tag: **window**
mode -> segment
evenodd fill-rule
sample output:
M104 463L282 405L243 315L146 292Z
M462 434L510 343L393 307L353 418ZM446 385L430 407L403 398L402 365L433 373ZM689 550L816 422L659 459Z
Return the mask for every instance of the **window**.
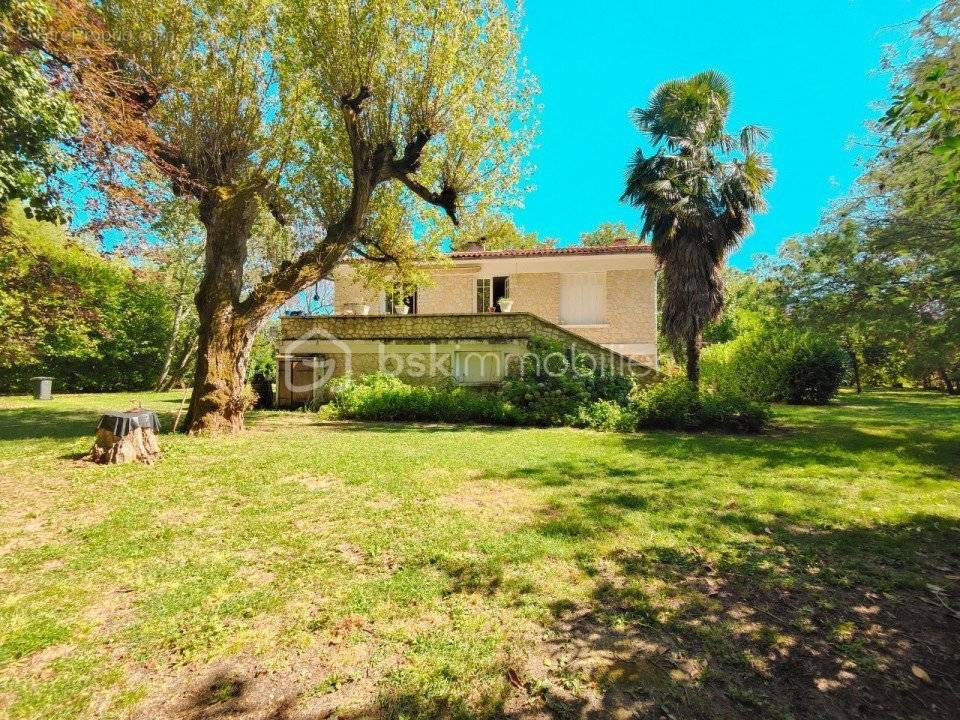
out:
M494 306L497 312L500 312L499 301L502 298L509 297L509 277L506 276L492 277L492 285L493 293L492 297Z
M476 313L482 313L491 312L492 306L492 281L488 278L482 278L476 280Z
M476 307L476 312L480 313L495 312L500 312L498 302L501 298L509 297L509 276L496 276L491 278L481 278L476 281L477 298Z
M403 285L398 283L394 285L392 289L387 290L385 296L385 310L387 314L417 314L417 291L416 287Z
M606 272L593 272L591 273L569 273L561 276L560 308L560 320L562 325L584 325L601 324L605 322L606 299Z

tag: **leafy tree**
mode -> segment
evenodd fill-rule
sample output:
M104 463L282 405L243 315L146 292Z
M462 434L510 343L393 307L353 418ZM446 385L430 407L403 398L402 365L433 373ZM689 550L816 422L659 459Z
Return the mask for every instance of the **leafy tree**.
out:
M628 244L640 244L643 240L641 235L629 229L623 223L603 222L595 230L580 234L580 244L590 247L612 245L622 241Z
M519 56L518 20L502 0L467 0L457 3L411 3L394 0L304 0L203 3L181 0L156 5L135 0L108 0L86 7L57 0L59 23L90 29L81 42L67 44L55 33L45 38L49 56L65 58L67 68L83 65L83 73L67 73L75 97L83 103L87 141L115 150L109 170L147 163L171 193L195 198L207 245L198 296L199 341L189 423L191 431L233 431L242 428L248 359L258 329L286 299L324 277L348 254L405 265L423 251L411 238L414 228L429 235L470 213L485 213L513 200L529 137L526 119L534 86ZM260 224L274 227L281 252L250 283L251 241ZM95 31L103 23L110 43L98 43Z
M44 57L35 47L49 20L49 7L41 0L0 0L0 208L5 208L10 201L22 199L27 215L50 219L60 217L58 190L53 179L57 172L67 167L70 157L57 145L80 129L78 114L67 93L51 87L44 75Z
M527 232L517 226L510 216L499 214L494 214L479 217L470 221L456 234L451 244L452 250L463 250L475 243L488 250L511 249L528 249L540 247L550 247L556 243L551 239L541 240L536 232Z
M752 228L751 214L764 210L763 192L774 180L767 156L757 151L755 142L766 137L766 132L755 126L745 127L735 139L724 130L730 109L730 87L724 76L710 70L687 79L668 81L655 90L647 107L634 110L634 121L640 131L647 133L657 150L648 157L638 148L630 165L623 198L642 209L644 218L642 234L652 236L652 247L663 269L665 288L662 316L663 329L668 339L686 343L688 380L699 385L699 364L704 328L721 313L723 305L722 267L726 256Z
M149 232L139 237L133 243L120 247L120 252L136 261L143 267L153 270L165 290L173 312L169 338L163 353L163 363L154 388L162 391L180 380L196 351L198 320L194 300L202 274L204 242L194 205L182 199L173 199L161 203L154 222L150 225Z
M704 329L704 343L718 343L727 342L745 333L753 331L766 324L779 321L783 316L780 284L778 280L756 271L742 271L732 267L726 267L723 271L723 282L725 290L724 306L720 315Z
M914 33L923 51L906 69L892 105L881 122L896 141L901 141L905 138L918 138L922 141L915 144L916 152L930 152L944 168L943 184L956 190L960 183L960 3L955 0L945 0L934 9L922 16Z
M947 389L956 386L957 366L960 362L960 328L956 312L960 307L960 290L953 284L941 282L937 263L929 258L920 238L908 241L909 236L892 239L887 232L903 229L895 227L867 227L847 219L835 229L791 240L781 250L783 265L780 270L788 305L795 321L802 326L815 328L840 340L849 356L856 386L859 391L864 364L876 370L879 363L900 362L885 374L890 382L907 369L916 380L935 373Z
M26 218L20 206L13 204L4 218L10 232L0 236L0 324L5 329L0 342L0 390L25 390L32 375L54 375L60 387L77 391L96 391L149 388L153 385L161 366L161 351L168 339L171 312L164 287L151 272L135 271L120 259L107 260L65 232L62 227Z
M881 149L861 177L854 195L831 217L824 231L788 242L781 251L781 275L791 311L796 320L840 338L847 350L858 389L865 382L897 383L902 377L926 385L934 378L948 391L956 391L960 378L960 204L952 139L958 134L958 104L950 99L960 76L960 33L956 32L960 9L956 2L946 2L921 18L915 33L918 51L895 79L893 105L877 128Z

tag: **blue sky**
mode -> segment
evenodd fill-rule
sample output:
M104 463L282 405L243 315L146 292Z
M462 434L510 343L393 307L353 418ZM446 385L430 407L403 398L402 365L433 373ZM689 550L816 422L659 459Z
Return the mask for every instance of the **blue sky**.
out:
M619 203L625 164L642 139L627 117L631 107L644 104L657 83L713 67L730 77L734 90L731 128L760 123L773 133L769 146L778 179L768 196L769 212L757 219L755 232L730 259L737 267L748 267L756 253L772 253L786 237L815 229L829 201L841 197L859 174L858 161L868 151L862 144L870 139L865 123L881 114L875 103L888 97L888 75L878 71L885 46L903 40L911 22L934 4L932 0L806 0L800 3L771 0L597 0L587 3L564 0L527 0L525 7L525 54L541 85L541 133L531 158L537 169L532 179L535 187L514 217L524 228L569 244L604 220L622 221L632 228L639 224L639 211Z

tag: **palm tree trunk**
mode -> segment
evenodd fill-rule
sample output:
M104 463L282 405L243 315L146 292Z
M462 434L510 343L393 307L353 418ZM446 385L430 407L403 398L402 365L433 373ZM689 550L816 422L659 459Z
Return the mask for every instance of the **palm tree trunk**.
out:
M702 347L702 333L698 333L695 337L689 338L686 343L687 359L686 371L688 380L699 390L700 378L700 359Z

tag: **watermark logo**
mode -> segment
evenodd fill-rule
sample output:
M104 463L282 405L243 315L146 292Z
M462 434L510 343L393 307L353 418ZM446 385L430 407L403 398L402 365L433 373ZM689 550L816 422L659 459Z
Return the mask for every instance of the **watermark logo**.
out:
M515 349L499 347L477 348L478 344L394 343L377 340L344 340L321 328L313 328L296 339L283 341L280 348L281 372L280 382L291 393L316 397L334 377L377 372L416 380L435 381L451 380L469 384L494 384L506 379L527 377L544 378L628 375L639 377L657 372L614 351L586 352L574 342L545 353L528 350L518 344ZM423 350L410 350L420 346Z

